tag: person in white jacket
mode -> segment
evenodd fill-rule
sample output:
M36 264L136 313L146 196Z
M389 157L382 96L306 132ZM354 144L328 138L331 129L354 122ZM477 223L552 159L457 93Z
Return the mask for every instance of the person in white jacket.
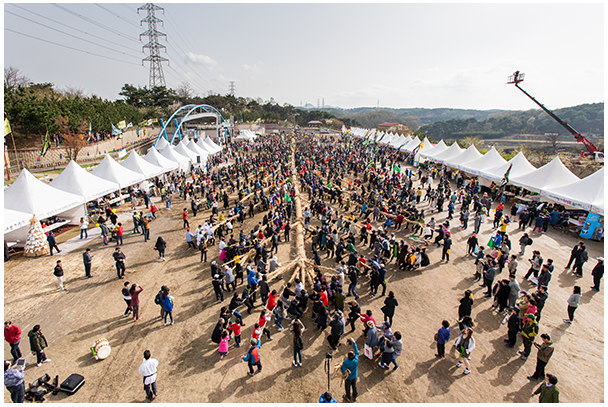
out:
M465 367L464 374L466 375L470 373L470 355L475 346L475 342L473 336L473 331L470 327L461 332L454 345L460 353L458 362L456 367L461 367L464 361Z

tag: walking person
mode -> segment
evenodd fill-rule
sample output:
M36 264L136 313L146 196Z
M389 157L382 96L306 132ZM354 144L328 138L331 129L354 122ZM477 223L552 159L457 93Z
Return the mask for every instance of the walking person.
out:
M545 368L548 363L554 352L554 348L549 335L545 333L540 335L541 339L541 344L534 343L534 345L537 349L537 362L535 372L532 376L526 377L530 380L537 380L543 378L545 375Z
M90 248L86 248L85 253L83 253L83 259L85 270L85 274L86 278L90 278L93 276L91 275L92 259L93 255L90 254Z
M64 272L62 266L62 261L60 260L59 259L56 263L53 274L55 275L58 281L60 290L63 291L67 291L64 287L63 281L64 277Z
M475 341L472 335L473 333L472 328L467 328L460 333L460 334L454 345L460 353L459 354L459 360L456 366L457 368L462 366L463 361L465 365L465 369L463 374L467 375L470 374L470 355L475 346Z
M137 284L132 284L130 289L129 291L131 298L131 305L133 313L133 320L138 321L139 319L139 306L140 302L139 299L139 295L143 290L143 288Z
M20 366L16 366L11 369L11 361L4 361L4 385L11 395L11 401L14 403L24 403L25 390L24 377L24 373L25 365Z
M384 300L384 305L381 309L384 315L384 321L389 321L392 327L393 323L393 318L395 311L395 307L399 306L397 299L396 299L393 291L389 291L388 297Z
M52 257L53 253L53 249L54 247L59 254L61 251L58 247L53 231L50 231L47 237L47 241L50 249L50 254Z
M354 350L349 351L346 359L341 366L341 371L344 375L348 370L348 375L345 381L345 394L344 398L346 402L356 402L358 394L357 385L359 355L359 351L355 339L351 338L347 340L347 344L352 344ZM352 390L352 399L351 396L351 388Z
M299 318L295 318L290 325L290 330L293 334L293 345L294 358L292 363L295 367L302 366L302 352L304 345L302 336L305 328Z
M574 318L574 314L579 305L581 297L581 288L578 286L573 286L573 293L569 297L567 301L568 305L567 311L568 313L568 319L563 319L564 323L571 324Z
M117 272L117 275L119 279L123 279L125 274L126 268L126 258L125 254L121 252L121 248L117 247L112 255L114 259Z
M122 223L119 222L117 225L115 230L116 234L116 245L123 245L123 233L124 229L123 228Z
M40 325L35 325L32 329L28 334L29 339L30 343L30 348L32 352L36 355L37 361L37 367L41 366L42 363L46 363L51 362L51 359L48 359L46 355L44 350L48 345L47 341L40 328Z
M163 309L165 313L164 318L164 324L165 326L174 324L173 314L174 304L174 298L171 296L169 294L170 289L166 286L161 296L161 302ZM169 316L171 323L167 322L167 317Z
M435 339L437 343L437 353L434 355L439 358L445 358L445 345L450 338L450 334L449 323L446 319L442 323L442 327L440 328L435 336Z
M577 254L575 260L574 268L573 270L574 274L578 276L579 277L583 277L583 267L584 263L588 260L588 254L584 245L580 245L580 249Z
M141 221L140 221L142 225L142 232L144 235L144 242L147 242L150 238L150 227L149 223L150 223L147 217L142 216Z
M262 370L262 366L261 362L260 351L261 341L258 339L251 338L250 342L251 346L247 353L247 354L241 356L243 362L247 362L249 370L248 375L252 377L255 373L253 367L257 365L257 371L259 374Z
M21 338L21 334L22 332L20 328L12 323L13 322L9 320L4 322L4 336L5 340L9 343L11 356L13 357L13 363L23 356L20 350L19 345Z
M143 354L144 356L144 362L139 366L138 372L143 375L143 379L144 389L146 393L146 398L151 401L155 399L158 395L156 382L157 378L157 368L159 363L157 359L151 358L151 354L150 350L145 350Z
M165 261L165 257L166 241L160 236L159 235L155 244L155 249L158 251L159 255L159 259L162 259L162 261Z
M449 256L452 243L452 240L448 234L444 239L443 245L442 256L441 261L445 260L447 264L448 261L449 263Z
M578 254L581 250L581 246L585 244L581 241L579 241L573 248L571 251L571 255L568 262L566 267L565 268L566 270L570 269L571 266L573 262L576 258Z
M123 317L127 317L132 312L131 299L132 299L130 293L129 289L129 285L130 283L128 281L123 284L122 292L123 298L127 305L127 307L123 315Z

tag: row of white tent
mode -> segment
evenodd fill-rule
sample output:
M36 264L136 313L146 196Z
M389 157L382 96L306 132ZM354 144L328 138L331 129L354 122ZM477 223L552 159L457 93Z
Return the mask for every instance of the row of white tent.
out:
M255 140L258 136L258 134L257 134L252 131L248 129L242 129L244 130L240 130L240 134L234 139L239 140L247 140L251 141Z
M152 146L144 157L133 151L119 164L108 154L90 173L73 161L48 185L34 177L28 170L24 169L14 183L4 191L4 232L6 241L18 241L22 244L27 236L29 222L33 215L40 220L54 215L77 222L79 218L85 216L85 204L110 193L142 182L168 172L176 170L188 172L191 165L196 166L205 164L208 156L218 152L222 149L209 139L204 141L200 138L198 142L182 140L176 147L172 146L162 137L159 143L161 151Z
M493 182L500 182L509 170L508 183L538 194L547 199L558 202L567 206L603 215L604 211L604 168L581 180L566 167L558 156L545 165L537 169L525 158L524 154L520 152L510 160L506 161L493 146L486 154L482 154L472 145L466 149L460 148L456 142L449 147L441 140L437 145L432 145L426 137L421 143L417 138L411 139L404 145L398 145L409 138L392 134L385 135L378 143L388 140L387 144L403 151L412 151L420 145L414 161L429 160L461 171L470 175L477 176L481 185L489 185ZM373 131L359 128L352 128L350 133L358 137L379 138Z
M410 135L404 136L399 134L395 134L391 132L387 133L381 131L376 133L375 129L370 130L361 128L351 128L351 134L359 138L366 137L371 140L375 140L380 144L387 145L404 152L411 152L417 148L422 144L428 146L433 145L426 139L422 142L416 137L412 138Z

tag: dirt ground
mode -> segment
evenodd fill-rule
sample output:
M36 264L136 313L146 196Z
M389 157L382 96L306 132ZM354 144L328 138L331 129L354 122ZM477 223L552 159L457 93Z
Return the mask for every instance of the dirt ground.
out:
M123 250L127 258L127 280L141 285L141 319L137 322L122 316L125 305L121 295L122 281L117 279L111 255L115 245L104 246L100 237L90 244L93 256L93 278L85 279L82 261L83 247L70 253L33 259L18 256L5 264L4 285L5 319L10 319L23 330L21 349L27 356L26 382L30 382L46 373L65 379L70 373L79 373L86 377L86 384L73 397L62 394L47 397L47 402L108 403L145 402L142 377L137 371L147 348L159 362L157 403L214 402L260 403L273 402L315 402L328 387L324 366L328 332L316 331L308 311L302 320L306 328L302 367L294 368L292 364L291 336L288 330L277 332L276 325L271 324L272 342L262 341L262 373L250 378L240 356L248 349L230 347L230 353L220 362L216 344L209 340L221 306L215 299L211 286L210 261L218 258L217 245L210 249L208 263L201 263L199 252L187 249L180 213L187 203L176 197L170 210L159 203L160 217L151 223L151 240L145 243L139 234L125 236ZM473 258L466 256L466 241L471 231L453 227L453 244L450 263L440 262L441 250L429 245L431 265L416 272L395 271L394 262L387 267L388 290L393 290L399 302L392 329L402 331L404 347L397 371L384 371L361 354L359 366L359 402L369 403L400 402L519 402L538 401L528 397L541 382L530 382L526 377L535 371L536 351L524 362L516 351L522 347L520 338L515 349L506 348L503 341L507 330L473 278ZM586 241L590 259L584 268L584 277L579 280L564 270L571 249L580 238L550 229L545 235L533 234L534 248L540 250L544 258L554 258L555 268L539 331L550 333L556 349L546 371L558 376L562 402L604 402L604 291L593 292L590 271L604 252L602 242ZM473 290L476 347L472 354L470 375L464 376L456 366L456 354L452 346L457 333L457 307L465 289ZM38 368L29 350L27 333L34 324L40 324L49 344L47 355L53 361ZM169 286L175 299L175 325L164 327L153 299L162 284ZM436 360L433 336L444 318L450 321L452 334L446 359ZM362 310L371 309L380 320L383 297L371 298L367 293L369 285L365 280L357 286ZM573 325L565 324L567 300L574 284L582 287L583 295ZM107 338L113 350L108 359L96 361L88 349L101 337ZM67 292L60 292L52 270L58 257L63 259ZM167 262L160 262L152 246L160 234L167 242ZM256 312L249 316L244 312L243 342L249 339L258 316ZM285 262L293 258L296 249L282 241L278 254L279 262ZM531 284L521 281L527 269L527 254L520 262L518 277L522 289L531 290ZM350 348L344 339L331 364L341 363ZM345 389L332 374L331 391L340 402ZM485 244L492 234L491 222L487 221L481 228L480 241ZM507 231L515 246L522 233L512 224ZM245 233L264 216L258 212L254 219L246 219ZM207 211L194 218L190 215L190 225L194 227L209 215ZM354 334L361 350L364 342L359 328ZM323 266L333 267L335 263L322 254ZM271 288L282 289L284 281L272 280ZM125 230L131 230L130 212L126 211ZM448 212L434 215L437 221L443 221ZM9 345L5 342L5 359L10 359ZM396 232L397 239L408 237L406 233ZM10 402L9 392L5 391L4 402Z

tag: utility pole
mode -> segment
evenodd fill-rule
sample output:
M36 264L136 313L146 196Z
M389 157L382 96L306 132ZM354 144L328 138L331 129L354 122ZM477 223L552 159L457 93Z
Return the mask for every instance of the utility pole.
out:
M235 86L235 81L230 81L229 92L229 93L231 96L235 96L236 87Z
M164 48L166 53L166 46L159 44L159 37L163 36L168 37L164 33L157 31L157 23L163 23L163 20L156 18L155 13L156 10L162 10L164 15L164 9L151 3L147 3L137 9L138 15L141 9L147 11L147 16L141 20L140 25L142 25L145 21L148 25L148 30L141 34L140 35L140 41L142 36L146 36L149 38L149 42L142 47L147 48L150 50L150 55L142 60L142 66L145 61L149 61L150 65L149 84L150 88L158 86L166 86L165 79L161 63L165 61L168 62L168 59L160 56L160 49Z

